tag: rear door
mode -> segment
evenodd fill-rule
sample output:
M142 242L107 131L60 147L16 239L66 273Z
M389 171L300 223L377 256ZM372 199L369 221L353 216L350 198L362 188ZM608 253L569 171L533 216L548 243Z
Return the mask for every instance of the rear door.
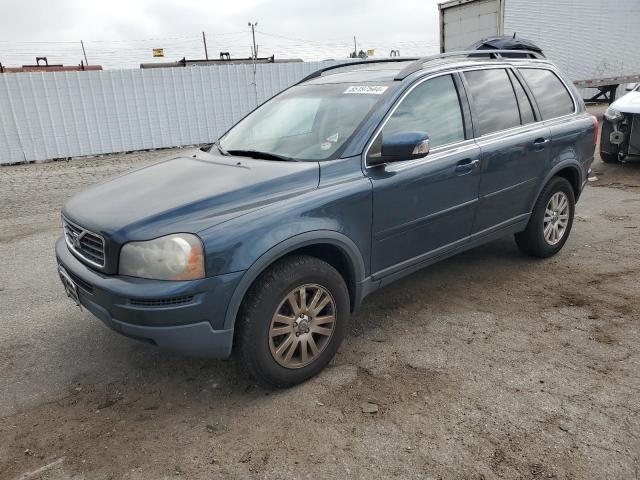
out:
M553 71L543 68L523 68L518 68L518 70L534 96L542 118L546 126L550 128L551 135L550 156L549 161L552 166L559 162L574 159L581 163L583 167L583 182L586 178L586 173L593 158L594 146L592 129L593 121L586 114L577 119L574 115L578 109L576 102L565 85Z
M517 77L508 68L488 68L464 71L466 89L469 94L477 145L481 148L482 168L478 209L471 233L481 235L526 219L538 187L549 167L549 155L550 129L540 121L534 103Z
M429 134L431 150L423 159L396 162L367 168L367 174L373 183L372 266L375 276L380 278L418 263L465 240L470 234L478 198L480 150L473 140L469 122L468 105L458 77L449 73L422 81L409 90L390 115L370 148L369 153L374 153L385 136L402 132L421 131Z

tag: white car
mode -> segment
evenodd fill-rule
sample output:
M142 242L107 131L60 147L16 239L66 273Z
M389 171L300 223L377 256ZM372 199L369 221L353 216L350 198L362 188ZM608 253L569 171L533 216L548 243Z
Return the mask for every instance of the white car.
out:
M640 156L640 82L631 91L611 104L604 114L600 145L600 155L602 160L607 163L623 161L628 157Z

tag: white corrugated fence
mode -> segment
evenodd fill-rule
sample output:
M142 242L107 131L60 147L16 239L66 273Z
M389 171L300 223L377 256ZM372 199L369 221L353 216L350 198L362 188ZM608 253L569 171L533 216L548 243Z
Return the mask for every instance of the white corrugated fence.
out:
M235 122L262 102L315 70L338 62L337 61L258 64L254 81L253 65L230 65L177 68L114 70L78 72L49 72L0 74L0 164L47 160L51 159L188 145L214 141Z

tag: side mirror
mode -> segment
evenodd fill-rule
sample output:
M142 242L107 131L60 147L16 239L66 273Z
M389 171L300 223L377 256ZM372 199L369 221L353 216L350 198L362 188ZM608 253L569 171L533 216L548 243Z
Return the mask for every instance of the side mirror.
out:
M368 165L378 165L386 163L416 159L425 157L429 152L429 138L426 132L405 132L391 135L387 138L383 138L379 154L371 154L367 160Z

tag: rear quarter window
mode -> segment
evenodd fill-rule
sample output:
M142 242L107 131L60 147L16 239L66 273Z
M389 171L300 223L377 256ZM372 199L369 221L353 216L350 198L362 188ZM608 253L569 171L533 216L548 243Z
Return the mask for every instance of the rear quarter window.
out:
M519 70L534 96L540 110L543 120L550 119L574 113L575 107L573 100L567 89L560 79L550 70L534 68L520 68Z

